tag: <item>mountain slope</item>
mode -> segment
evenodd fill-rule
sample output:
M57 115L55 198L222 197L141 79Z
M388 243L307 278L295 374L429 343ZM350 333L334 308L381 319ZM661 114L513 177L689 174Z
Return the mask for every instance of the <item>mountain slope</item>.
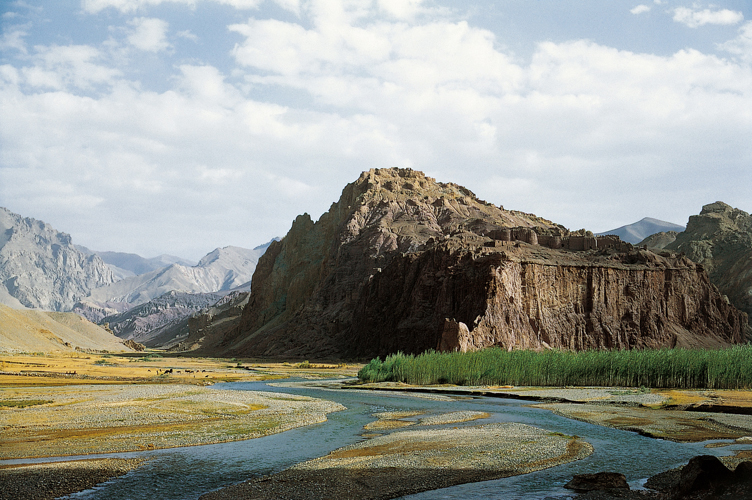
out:
M474 349L494 345L510 348L558 348L581 349L683 346L721 346L739 342L748 325L746 316L727 304L709 282L703 270L685 258L637 250L613 236L596 238L584 231L573 232L535 215L506 210L477 199L473 193L459 185L442 183L410 169L374 169L345 187L340 198L315 224L307 214L298 217L283 240L273 243L258 263L252 282L251 296L238 326L227 333L212 352L224 355L370 358L398 351L415 353L430 349Z
M159 347L171 341L182 332L171 333L177 325L187 322L187 318L196 313L215 304L223 297L223 293L192 294L172 291L145 303L134 307L125 312L103 318L100 323L107 323L111 331L118 337L125 340L130 339L144 344L148 347Z
M116 352L133 350L123 345L122 340L107 332L102 328L73 313L47 312L32 310L16 310L0 304L0 352L43 352L85 350L91 350Z
M711 280L730 301L737 308L752 316L752 215L732 207L722 202L704 205L699 215L690 216L686 231L677 234L674 241L664 247L668 250L682 252L705 268Z
M652 218L647 217L637 222L597 234L598 236L609 235L614 235L619 236L621 240L633 244L637 244L649 236L655 233L673 231L680 232L684 230L684 226Z
M210 293L244 287L248 288L259 257L267 249L267 243L251 250L230 246L216 249L208 254L195 266L191 267L175 264L137 276L131 277L92 291L86 302L95 303L120 302L128 303L130 307L146 303L171 291L190 293Z
M87 255L75 248L69 235L57 231L43 222L30 218L25 218L0 207L0 290L0 302L15 306L57 311L69 310L79 300L87 296L94 289L114 282L113 273L97 255Z

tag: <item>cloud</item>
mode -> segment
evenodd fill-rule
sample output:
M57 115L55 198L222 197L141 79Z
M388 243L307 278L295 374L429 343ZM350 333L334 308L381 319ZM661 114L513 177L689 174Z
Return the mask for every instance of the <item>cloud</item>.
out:
M637 6L631 9L630 8L630 13L637 15L651 11L651 7L643 4L641 4Z
M170 44L166 41L166 34L169 26L167 22L161 19L140 17L132 19L127 23L134 28L127 38L129 43L140 50L151 52L158 52L170 48Z
M228 27L237 38L230 65L179 59L160 92L145 90L109 65L102 51L83 45L36 47L26 64L0 67L0 199L15 210L50 222L96 248L155 254L169 251L195 258L219 245L253 246L286 232L295 216L305 211L317 217L362 170L399 166L419 169L438 179L463 184L488 201L547 217L570 227L603 230L626 223L624 212L679 222L709 200L749 200L751 137L752 70L748 64L687 49L666 56L631 52L588 41L546 42L536 45L529 60L520 60L503 47L490 31L439 14L415 3L413 13L383 15L381 3L341 4L321 1L304 4L294 22L256 18ZM749 52L749 22L723 48L741 57ZM86 85L97 90L83 94L78 90Z
M718 45L719 49L724 50L738 56L742 60L752 64L752 21L748 21L741 26L739 30L739 35L734 39Z
M123 13L132 13L149 7L156 6L165 3L171 3L184 5L193 8L201 1L210 2L215 2L224 5L228 5L241 10L256 9L264 0L82 0L82 8L86 13L95 14L109 8L117 10ZM277 0L288 4L295 0Z
M98 85L112 85L121 72L104 64L99 64L102 58L101 52L93 47L84 45L55 46L35 46L36 53L32 56L33 65L23 67L21 71L27 84L33 87L60 90L72 87L86 90L91 89Z
M0 50L14 49L24 54L28 53L24 37L28 36L27 27L15 26L3 33L2 39L0 39Z
M744 18L742 12L725 9L713 11L707 9L701 10L694 10L684 7L679 7L674 9L674 13L673 20L686 25L691 28L696 28L707 24L720 25L732 25L741 22Z

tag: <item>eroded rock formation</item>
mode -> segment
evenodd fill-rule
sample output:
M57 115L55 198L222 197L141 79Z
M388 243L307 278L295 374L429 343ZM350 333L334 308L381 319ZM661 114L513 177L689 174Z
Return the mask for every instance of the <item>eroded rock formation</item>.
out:
M365 171L356 182L346 186L339 201L315 223L306 215L298 216L286 238L272 244L259 261L253 277L251 295L238 326L226 334L218 349L225 355L368 357L400 351L417 353L427 349L474 349L494 345L510 348L622 348L702 345L717 346L740 342L747 325L747 316L728 304L709 281L703 269L684 257L635 249L613 237L600 239L585 231L572 233L548 220L485 203L461 186L440 183L408 168Z
M676 252L682 252L693 261L702 265L707 272L712 283L725 295L734 306L750 315L752 311L752 215L721 202L717 202L703 206L701 213L690 217L686 230L680 233L660 233L649 238L643 244Z

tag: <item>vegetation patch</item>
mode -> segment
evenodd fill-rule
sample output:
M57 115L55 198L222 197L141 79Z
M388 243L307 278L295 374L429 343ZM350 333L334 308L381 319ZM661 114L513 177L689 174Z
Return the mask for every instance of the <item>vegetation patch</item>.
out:
M0 400L0 409L19 408L24 408L32 406L42 405L52 403L52 400L30 400L25 399L21 400Z
M540 352L521 350L508 351L496 348L464 353L442 353L431 351L416 356L399 353L389 356L383 361L379 358L374 359L359 371L358 378L366 383L388 381L419 385L447 384L497 386L502 385L525 386L593 386L642 387L641 392L651 388L678 388L739 389L752 388L752 346L747 345L717 350L685 349L590 351L577 352L554 350Z

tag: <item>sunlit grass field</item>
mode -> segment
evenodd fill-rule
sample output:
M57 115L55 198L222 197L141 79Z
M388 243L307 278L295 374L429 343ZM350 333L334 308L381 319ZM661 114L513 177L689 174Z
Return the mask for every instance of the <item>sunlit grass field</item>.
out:
M627 387L735 389L752 388L752 346L746 345L719 350L683 349L593 351L577 352L554 350L540 352L520 350L508 351L493 347L478 352L452 353L427 352L416 356L399 353L387 356L385 360L373 359L359 371L358 376L364 382L392 381L418 385L447 384L464 385L565 386L616 386Z

